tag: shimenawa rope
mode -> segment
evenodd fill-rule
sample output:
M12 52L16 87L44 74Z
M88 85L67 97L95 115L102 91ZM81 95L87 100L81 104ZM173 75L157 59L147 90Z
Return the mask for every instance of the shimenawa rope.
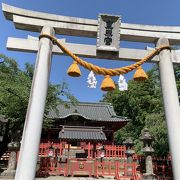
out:
M49 38L52 42L52 43L57 45L62 51L74 59L78 64L91 71L91 69L94 73L106 76L106 75L115 76L122 74L125 74L137 68L143 64L145 62L160 52L161 50L166 49L170 49L170 46L162 46L155 48L156 49L149 54L137 62L128 66L126 66L118 68L112 69L108 68L100 67L91 63L89 63L83 60L74 54L70 51L63 45L60 43L56 37L46 34L41 34L39 37L39 39L44 38L42 37Z

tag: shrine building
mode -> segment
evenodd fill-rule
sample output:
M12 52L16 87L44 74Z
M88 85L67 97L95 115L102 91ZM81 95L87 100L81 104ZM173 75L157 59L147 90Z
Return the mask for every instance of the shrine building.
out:
M41 142L47 142L56 143L58 142L67 143L71 146L80 146L83 144L99 144L114 145L114 132L118 130L127 124L129 120L127 118L118 116L115 114L113 107L110 103L81 103L81 102L74 105L70 103L66 103L58 105L56 109L50 111L48 118L54 120L52 128L44 129L43 130L41 138Z
M100 176L97 174L103 174L107 172L103 170L98 170L99 165L96 167L98 163L101 164L104 158L110 158L115 164L115 158L120 157L124 159L125 157L125 146L116 146L114 142L114 132L125 126L129 121L127 118L118 116L115 114L113 107L110 103L85 103L79 102L75 104L65 102L65 103L57 105L57 108L50 111L47 118L54 120L53 121L53 126L50 128L44 128L42 132L39 153L39 169L36 176L45 176L46 174L51 175L57 175L72 176L77 175ZM107 171L111 175L116 175L115 170ZM96 159L102 159L100 161Z

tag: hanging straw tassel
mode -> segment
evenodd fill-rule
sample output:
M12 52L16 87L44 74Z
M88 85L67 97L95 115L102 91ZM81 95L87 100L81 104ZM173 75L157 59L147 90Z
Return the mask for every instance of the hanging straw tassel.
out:
M72 65L71 65L67 71L67 73L68 75L73 77L77 77L81 76L81 72L79 67L76 61L74 61Z
M143 81L148 79L148 77L144 70L143 70L141 66L139 66L136 71L133 78L135 81Z
M106 91L111 91L115 89L115 85L114 82L109 75L106 75L103 81L102 82L101 86L101 90Z

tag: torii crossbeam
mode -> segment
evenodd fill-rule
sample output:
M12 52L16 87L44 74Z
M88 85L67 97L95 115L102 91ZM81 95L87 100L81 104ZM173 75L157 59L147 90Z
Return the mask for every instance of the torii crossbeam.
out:
M40 139L46 98L49 78L52 54L65 54L59 49L53 45L50 39L44 37L39 40L34 38L23 39L15 38L8 38L7 47L10 50L29 52L37 52L37 56L35 70L32 85L28 108L26 116L20 153L15 179L18 180L33 180L35 176L36 165L38 154ZM14 7L2 3L2 9L7 20L12 20L16 28L29 31L41 32L41 34L47 34L52 35L59 34L75 36L82 36L86 37L97 38L98 34L99 22L98 20L87 19L71 17L57 15L31 11ZM180 50L172 50L164 49L159 54L152 58L150 62L155 62L159 64L161 84L163 95L165 112L168 130L169 143L172 157L174 180L180 180L180 142L180 129L180 110L177 89L174 75L173 64L174 63L180 64ZM120 34L120 40L127 41L155 43L157 48L162 45L180 45L180 27L160 26L153 26L123 23L116 22L121 25L119 26ZM119 48L116 53L106 52L104 51L99 53L96 45L78 44L68 43L62 38L61 42L75 54L80 56L101 59L106 59L129 60L137 61L147 55L151 50L147 49L147 50ZM107 21L106 24L111 28ZM118 19L117 16L112 18ZM102 18L106 18L105 14Z

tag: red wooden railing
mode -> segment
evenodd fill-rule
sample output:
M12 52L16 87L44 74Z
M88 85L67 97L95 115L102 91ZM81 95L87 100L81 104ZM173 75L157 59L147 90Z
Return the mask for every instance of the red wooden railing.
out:
M41 157L45 156L49 156L49 152L50 148L52 150L54 155L56 154L58 156L62 156L62 153L64 149L67 149L63 143L51 143L50 141L47 143L41 143L40 146L39 154ZM103 156L108 158L109 157L116 158L116 157L120 158L124 158L127 156L125 155L126 147L124 146L108 145L104 145L105 151L105 156ZM92 158L93 157L93 153L94 149L93 145L88 144L81 147L79 147L79 149L87 150L88 152L88 158ZM96 157L100 157L101 152L102 151L98 148L103 145L97 145L95 149L96 149L95 156ZM76 148L77 150L78 148L78 147Z
M107 145L103 147L105 147L105 157L109 157L118 158L116 157L120 158L124 158L127 156L125 155L126 147L125 146L121 146L111 145Z
M127 163L125 154L126 148L125 146L108 145L104 145L104 159L119 159L119 161L101 161L100 155L102 151L99 149L101 145L99 144L95 146L96 151L94 150L94 146L90 144L82 143L80 147L76 147L76 149L83 150L87 152L87 156L86 160L94 160L93 168L94 172L93 176L113 176L117 178L120 178L128 176L135 180L139 178L140 174L143 172L141 166L142 161L143 163L143 158L136 155L133 156L133 163L129 164ZM68 161L73 163L73 167L77 167L80 162L76 159L71 157L67 158L67 157L63 159L63 152L68 150L68 146L64 143L52 143L54 144L48 143L41 143L40 150L39 154L42 159L49 156L49 148L53 147L52 152L53 150L53 157L49 157L48 169L49 174L58 175L65 175L63 176L69 175L73 176L76 169L69 168ZM172 171L170 163L169 164L165 163L165 159L159 163L157 158L153 159L154 169L155 174L159 175L159 178L169 179L168 176L171 177L172 175ZM84 163L85 169L88 169ZM70 147L71 150L75 147ZM86 171L91 172L90 169ZM45 158L44 161L48 161ZM94 154L96 156L93 156L93 152ZM170 162L170 159L167 161ZM136 170L139 169L139 171ZM168 173L166 173L169 172L169 176ZM92 175L92 173L89 174Z
M159 180L173 180L173 175L171 162L171 158L170 156L168 157L153 157L153 168L154 172L159 178ZM143 172L143 169L145 169L145 157L141 156L137 156L137 158L141 166L139 166L141 172Z
M131 167L131 171L132 176L136 176L136 170L135 165L137 168L137 163L132 164L130 165L125 162L126 157L125 152L126 148L125 146L105 145L104 146L104 158L109 159L107 158L112 159L109 161L101 161L101 153L100 146L103 146L99 144L95 147L89 143L90 144L84 144L83 143L81 147L76 147L76 150L81 150L82 149L87 152L87 158L79 161L79 160L69 157L68 159L67 157L63 159L63 152L68 150L68 146L66 144L62 143L54 143L52 144L53 141L49 141L48 143L41 143L40 146L39 155L41 160L40 161L40 166L38 175L41 176L44 174L46 176L48 172L50 176L51 175L65 175L63 176L69 175L73 176L75 172L87 172L89 173L89 176L104 176L108 175L109 176L113 176L117 178L122 176L122 174L126 175L128 172L128 168L126 167ZM118 158L123 160L124 162L119 163L121 162L111 161L115 158ZM79 169L80 164L78 163L82 163L83 169ZM93 168L93 173L92 171Z
M119 180L126 177L135 180L139 180L140 178L140 174L137 170L137 166L138 166L136 162L129 164L125 161L126 162L112 161L105 161L93 160L91 161L83 159L79 160L77 159L73 159L73 158L68 160L68 163L64 164L64 168L62 165L63 164L56 160L52 160L49 158L44 158L43 156L41 163L40 162L40 167L37 175L41 176L54 175L74 176L75 175L85 175L97 177L111 176L114 177Z
M133 157L133 162L130 164L127 163L127 158L125 154L126 148L125 146L107 145L103 145L104 153L104 158L101 157L101 149L102 145L100 144L94 146L89 143L88 144L84 143L81 144L80 147L72 147L68 146L65 142L50 143L54 141L44 142L40 144L39 153L39 164L38 162L39 169L37 174L38 176L61 175L66 176L70 175L72 176L79 171L80 172L88 172L87 175L96 177L103 176L113 176L117 179L121 179L123 177L130 177L135 180L138 180L141 174L144 173L143 169L145 169L145 161L144 157L139 156L135 155ZM172 176L171 158L153 158L154 173L159 176L159 180L169 180L173 179ZM82 150L87 153L87 157L83 159L83 158L79 159L71 156L69 153L68 149L73 150L71 149L78 150ZM77 168L83 165L82 170ZM89 165L85 164L89 162ZM72 167L77 167L73 169ZM69 165L70 162L71 167Z

